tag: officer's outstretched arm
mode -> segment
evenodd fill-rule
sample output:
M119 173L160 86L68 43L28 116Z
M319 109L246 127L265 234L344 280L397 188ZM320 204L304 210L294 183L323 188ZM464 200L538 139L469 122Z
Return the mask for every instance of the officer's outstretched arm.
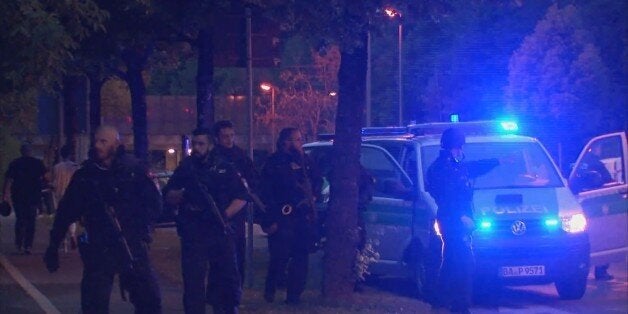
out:
M470 178L475 178L479 176L483 175L487 173L499 165L500 163L499 159L494 158L492 159L485 159L474 161L467 162L467 167Z

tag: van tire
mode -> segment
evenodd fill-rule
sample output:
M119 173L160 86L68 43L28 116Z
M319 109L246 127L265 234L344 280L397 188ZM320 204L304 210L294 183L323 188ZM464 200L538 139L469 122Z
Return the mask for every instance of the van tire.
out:
M560 298L564 300L577 300L581 299L586 291L588 273L582 271L575 275L575 276L556 281L555 286Z

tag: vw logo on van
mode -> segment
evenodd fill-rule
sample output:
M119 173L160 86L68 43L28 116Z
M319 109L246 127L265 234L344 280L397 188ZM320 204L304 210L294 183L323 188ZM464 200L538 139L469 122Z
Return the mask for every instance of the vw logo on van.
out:
M519 220L517 221L515 221L511 226L511 230L514 235L523 235L526 231L526 226L524 222Z

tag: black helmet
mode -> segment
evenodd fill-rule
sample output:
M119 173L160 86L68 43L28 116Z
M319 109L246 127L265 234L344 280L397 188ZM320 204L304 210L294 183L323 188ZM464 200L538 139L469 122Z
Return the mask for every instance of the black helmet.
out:
M449 128L443 132L441 139L441 147L444 149L461 148L465 143L465 136L461 130L454 128Z

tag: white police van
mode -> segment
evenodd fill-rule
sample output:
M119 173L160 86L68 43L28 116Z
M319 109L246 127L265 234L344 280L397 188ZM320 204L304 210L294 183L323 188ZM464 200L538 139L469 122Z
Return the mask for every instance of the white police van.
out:
M361 163L376 180L373 200L363 214L366 225L367 238L373 243L381 258L368 269L373 275L405 275L413 278L419 287L424 286L426 275L433 274L437 264L432 258L440 249L435 238L435 225L436 204L426 189L425 175L430 164L437 158L440 148L440 136L445 129L452 127L460 128L466 135L464 150L467 160L472 160L510 156L514 163L499 166L485 175L474 180L474 213L478 228L474 233L474 247L476 259L476 282L486 284L504 284L509 285L554 283L561 299L579 299L584 295L589 267L589 239L586 229L587 222L581 206L568 188L557 167L543 146L535 138L504 133L517 130L517 124L495 121L417 124L405 127L364 128L362 140ZM318 164L324 174L329 172L333 136L316 142L304 145L304 149ZM476 291L493 291L490 289L476 289Z

